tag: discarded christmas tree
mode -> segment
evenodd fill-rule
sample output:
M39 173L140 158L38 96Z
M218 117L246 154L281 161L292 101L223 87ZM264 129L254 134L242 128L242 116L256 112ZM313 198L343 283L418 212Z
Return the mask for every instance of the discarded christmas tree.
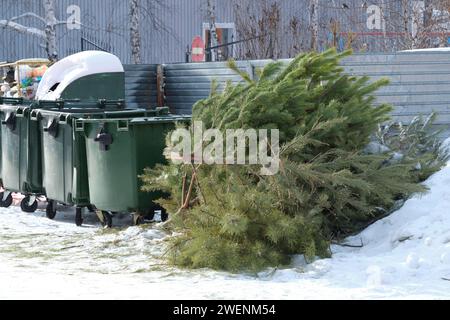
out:
M369 83L369 79L345 75L338 62L350 52L338 54L334 49L321 54L313 53L301 55L287 66L280 63L271 63L260 72L257 80L252 80L231 62L230 67L240 74L247 83L238 85L229 85L220 93L215 85L209 98L199 102L194 107L193 119L203 121L205 129L216 128L224 132L228 129L280 129L280 172L272 176L262 176L258 165L215 165L171 164L147 170L142 177L146 190L163 189L173 196L159 202L173 214L169 226L180 235L173 238L169 253L170 261L176 265L191 268L209 268L234 271L245 270L256 271L268 266L278 266L288 264L292 255L304 254L307 259L330 256L330 242L357 231L391 210L399 200L426 189L418 183L417 166L419 160L404 156L401 161L391 162L395 149L379 154L369 154L364 151L380 124L389 119L390 105L374 105L373 92L386 84L385 80ZM440 163L435 160L433 170L438 170ZM419 155L430 158L428 152Z

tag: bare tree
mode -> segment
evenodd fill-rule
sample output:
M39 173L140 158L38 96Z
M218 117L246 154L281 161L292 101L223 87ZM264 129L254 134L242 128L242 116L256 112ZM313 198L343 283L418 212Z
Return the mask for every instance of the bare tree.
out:
M396 7L390 7L386 5L384 8L386 28L399 33L398 40L392 50L414 49L427 48L438 46L446 46L448 41L447 38L450 24L450 0L437 0L415 1L401 0L401 11Z
M141 14L140 9L139 0L130 0L130 36L132 56L132 62L135 64L141 64L141 43L140 24Z
M129 12L130 24L130 36L132 59L133 63L137 64L141 63L142 38L141 31L141 22L144 22L152 27L156 30L164 32L168 32L169 30L165 23L158 14L158 9L170 9L164 0L130 0L129 4L130 8Z
M238 39L243 42L237 46L237 59L276 59L296 56L299 52L309 50L309 41L308 22L295 12L290 16L282 16L282 1L272 0L261 0L257 2L250 0L235 0L233 8Z
M44 41L43 47L45 48L48 58L52 61L56 60L58 56L56 26L61 25L67 25L68 21L60 21L56 18L55 11L55 0L42 0L45 14L44 17L42 17L33 12L27 12L15 17L13 17L7 20L0 20L0 26L14 30L20 33L36 36ZM16 22L17 21L27 17L35 18L40 21L44 26L42 29L25 26Z
M58 22L55 15L55 5L54 0L44 0L43 2L45 10L45 23L46 47L46 51L50 60L56 60L58 55L57 51L56 36L56 29L55 27Z
M211 35L210 39L210 43L206 45L210 47L215 47L219 45L219 38L217 33L216 22L216 6L214 0L207 0L207 14L206 12L207 17L206 17L209 22L210 34ZM223 49L219 48L216 50L212 50L211 53L212 57L212 61L218 61L222 60L222 50Z
M310 21L311 43L311 50L316 51L318 50L319 27L319 0L310 0L309 13L310 11Z

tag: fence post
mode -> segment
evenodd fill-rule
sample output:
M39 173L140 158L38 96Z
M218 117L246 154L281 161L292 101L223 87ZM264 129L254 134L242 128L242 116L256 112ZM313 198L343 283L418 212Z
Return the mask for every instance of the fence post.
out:
M165 105L165 91L164 86L165 88L164 70L163 65L158 65L157 68L157 103L158 107L164 107Z

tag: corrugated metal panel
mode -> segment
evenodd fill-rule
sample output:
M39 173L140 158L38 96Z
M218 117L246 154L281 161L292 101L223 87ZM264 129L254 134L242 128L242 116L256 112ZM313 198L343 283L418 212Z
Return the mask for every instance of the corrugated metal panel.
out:
M394 120L408 123L415 117L419 115L428 115L432 112L438 113L437 125L450 125L450 52L429 52L427 53L370 54L356 54L344 60L342 64L348 74L359 76L370 76L373 81L377 79L386 78L390 79L391 83L376 93L377 103L388 103L393 105L395 110L392 114ZM206 63L204 64L178 64L165 66L167 103L177 113L185 114L190 113L192 106L195 102L208 96L213 78L223 85L228 80L238 84L240 78L227 68L225 63ZM239 62L240 68L246 71L265 66L270 60L258 61Z
M223 62L217 62L215 63L204 63L182 64L164 65L165 87L166 103L170 108L173 113L180 114L191 114L193 105L198 101L209 96L211 88L211 82L216 79L220 89L223 89L226 83L230 80L234 85L242 81L241 77L227 67L227 64ZM251 62L243 61L237 63L240 69L248 72L252 72L252 67Z
M125 87L126 103L128 108L152 108L157 106L157 65L124 65L125 73Z
M416 53L378 54L355 55L345 60L343 64L347 73L359 76L365 75L370 76L373 80L381 78L387 78L391 81L389 85L379 90L376 94L378 103L388 103L394 106L393 118L397 121L407 123L419 115L428 115L432 112L436 112L438 116L436 124L441 125L450 124L450 52L430 52L426 53L414 52Z

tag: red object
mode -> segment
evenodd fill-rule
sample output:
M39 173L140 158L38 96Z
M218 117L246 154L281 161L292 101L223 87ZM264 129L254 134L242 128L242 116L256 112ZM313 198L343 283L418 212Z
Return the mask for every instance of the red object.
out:
M192 45L192 55L191 53L192 58L192 62L204 62L205 60L205 44L201 37L200 36L196 36L193 40Z

